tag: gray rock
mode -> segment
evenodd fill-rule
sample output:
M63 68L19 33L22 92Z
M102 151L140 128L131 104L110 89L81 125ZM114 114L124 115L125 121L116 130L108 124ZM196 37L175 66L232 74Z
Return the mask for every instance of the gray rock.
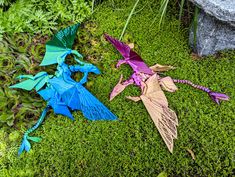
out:
M189 0L198 6L202 9L208 14L209 14L222 21L229 23L233 26L235 26L235 0Z
M235 49L235 27L230 25L229 24L219 20L207 14L201 10L198 17L198 24L196 36L196 47L194 47L194 42L193 27L191 28L189 38L189 42L191 46L194 50L199 56L203 56L213 54L217 52L218 51L226 49ZM219 0L215 0L213 1L217 1Z

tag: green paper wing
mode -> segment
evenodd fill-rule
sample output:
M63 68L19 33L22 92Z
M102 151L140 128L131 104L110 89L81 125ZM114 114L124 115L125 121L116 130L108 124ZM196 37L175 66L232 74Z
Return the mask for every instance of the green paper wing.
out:
M18 88L30 91L31 90L44 78L39 78L35 80L33 80L29 79L14 85L10 86L10 88Z
M36 89L36 91L40 90L47 82L49 78L52 78L52 75L49 75L45 72L41 72L35 75L36 76L28 75L20 75L18 78L22 79L27 78L27 80L25 80L17 84L10 86L10 88L18 88L30 91L31 90L34 88Z
M53 64L57 63L57 58L60 57L64 57L68 54L71 53L72 46L74 42L75 37L77 32L77 30L80 25L79 23L61 30L56 34L54 36L51 41L47 42L46 47L46 52L42 62L41 62L40 66L44 66Z

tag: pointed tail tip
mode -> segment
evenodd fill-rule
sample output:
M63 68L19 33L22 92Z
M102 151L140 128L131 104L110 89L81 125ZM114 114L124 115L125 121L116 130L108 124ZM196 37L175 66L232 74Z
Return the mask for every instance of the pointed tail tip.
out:
M17 153L18 157L21 155L24 149L23 149L20 147Z
M219 105L220 105L220 101L229 101L229 99L230 99L228 95L221 93L213 92L209 92L209 95L213 101Z

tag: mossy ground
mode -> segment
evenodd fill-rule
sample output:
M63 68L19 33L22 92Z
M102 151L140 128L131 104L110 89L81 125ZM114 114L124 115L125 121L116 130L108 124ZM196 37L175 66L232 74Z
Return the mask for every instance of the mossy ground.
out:
M105 2L97 7L95 12L90 20L84 24L76 42L76 48L83 53L88 61L98 65L102 72L100 76L90 76L87 88L119 117L119 121L88 121L78 112L73 113L77 121L73 122L62 116L55 116L51 112L44 123L35 134L43 138L42 143L32 143L32 150L16 158L12 153L5 158L5 169L0 170L3 176L156 176L164 170L169 176L233 176L235 167L234 157L235 147L235 129L234 125L235 111L235 92L234 88L235 62L235 53L231 51L221 53L219 57L209 57L198 60L191 56L188 46L188 35L186 29L178 30L178 22L174 16L169 16L163 27L159 30L156 23L151 27L157 6L151 3L140 2L138 9L144 8L133 16L122 41L135 43L135 50L139 52L148 65L152 65L156 63L173 65L178 68L165 74L174 78L185 79L207 86L216 91L228 94L231 98L229 102L224 102L219 106L213 103L205 93L184 85L177 85L180 89L174 93L166 93L171 108L176 111L179 119L178 138L175 142L173 154L170 154L142 103L136 103L126 100L125 96L130 95L134 96L140 93L138 88L131 86L111 102L107 101L109 94L113 87L118 81L122 73L126 79L132 72L128 66L123 66L118 70L114 67L117 61L121 56L111 45L104 40L102 34L106 32L115 37L119 36L134 2L130 1L121 3L110 4ZM189 152L193 152L195 159L194 160Z

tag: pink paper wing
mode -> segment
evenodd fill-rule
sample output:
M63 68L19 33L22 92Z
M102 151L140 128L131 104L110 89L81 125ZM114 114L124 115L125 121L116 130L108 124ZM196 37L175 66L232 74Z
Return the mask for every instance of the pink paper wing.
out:
M142 72L146 74L153 74L152 70L147 66L139 55L135 52L131 50L129 46L114 38L113 38L107 34L104 34L106 40L110 42L121 54L124 58L126 60L128 60L128 62L133 69L134 71L138 72Z
M151 74L149 75L153 74L153 71L146 65L141 57L135 52L131 50L130 53L130 58L129 63L132 68L137 71L140 72L147 74ZM134 67L136 68L133 68Z
M107 34L104 34L105 39L111 43L121 54L124 58L125 59L129 59L130 55L130 50L131 50L129 46L114 38L113 38Z

